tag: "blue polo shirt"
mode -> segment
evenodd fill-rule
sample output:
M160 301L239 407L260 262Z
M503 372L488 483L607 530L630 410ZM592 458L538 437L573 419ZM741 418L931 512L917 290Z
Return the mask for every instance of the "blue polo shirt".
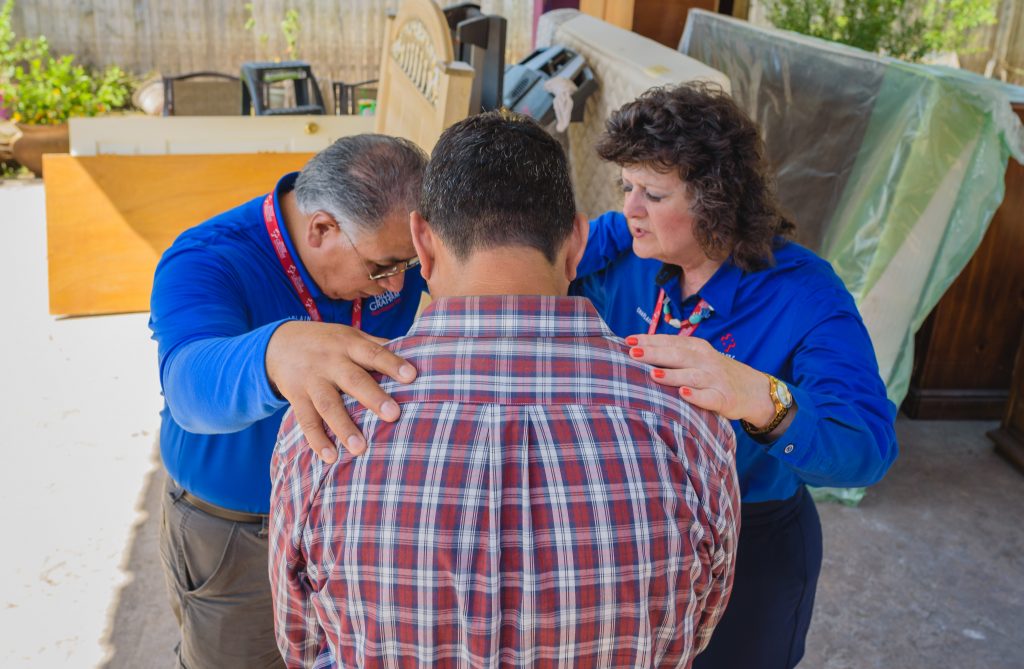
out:
M165 399L160 439L161 455L168 473L190 492L207 501L229 509L254 513L268 513L271 486L269 464L286 403L270 388L265 365L265 350L276 327L289 320L310 320L271 245L263 219L262 196L182 233L164 254L156 269L152 294L150 326L158 346L160 378ZM363 300L362 329L370 334L391 339L405 334L413 321L425 284L417 269L406 272L402 291ZM325 322L351 324L352 302L327 298L307 273L283 225L284 240ZM273 193L278 220L283 221L278 197L293 188L297 172L281 178Z
M852 297L829 263L796 243L785 242L775 252L775 265L761 271L745 272L727 260L696 295L683 296L679 276L661 277L662 262L636 257L624 215L611 211L591 222L590 238L572 293L588 296L613 331L621 337L647 333L660 288L665 288L673 317L685 320L702 297L714 311L692 334L709 342L717 351L785 381L791 389L798 410L789 428L777 440L764 444L747 435L737 420L737 468L744 502L758 502L786 499L804 482L819 486L852 487L873 484L883 476L898 454L894 426L896 407L887 398L871 342ZM662 317L656 334L679 333Z

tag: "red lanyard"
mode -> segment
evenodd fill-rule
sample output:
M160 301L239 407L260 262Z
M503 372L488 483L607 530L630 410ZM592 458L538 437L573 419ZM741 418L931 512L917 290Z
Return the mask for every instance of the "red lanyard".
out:
M319 322L323 320L315 302L310 292L306 286L296 265L283 239L274 208L273 193L269 193L264 200L263 209L266 227L272 244L284 271L289 278L301 302L312 320ZM357 298L352 303L352 328L361 329L362 304L361 299Z
M695 323L690 319L696 314L700 314L706 309L710 309L710 305L702 297L695 306L688 319L684 321L678 334L681 336L690 336L696 330L703 318L699 319ZM661 289L655 306L648 332L649 335L655 334L658 325L661 319L663 306L666 295L664 289Z

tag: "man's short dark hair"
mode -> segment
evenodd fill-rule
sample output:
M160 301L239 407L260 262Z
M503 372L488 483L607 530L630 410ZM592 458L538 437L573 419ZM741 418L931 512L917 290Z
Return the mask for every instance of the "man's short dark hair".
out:
M300 209L308 215L318 210L327 212L340 222L347 221L361 229L372 232L381 226L386 218L394 213L407 215L417 207L427 158L424 152L410 140L377 134L361 134L341 138L312 158L302 170L295 183L296 200Z
M572 232L576 209L566 157L559 143L528 117L506 111L495 111L472 116L453 125L442 134L432 153L424 178L420 213L456 257L464 260L472 250L511 246L522 246L538 249L553 263L559 249Z

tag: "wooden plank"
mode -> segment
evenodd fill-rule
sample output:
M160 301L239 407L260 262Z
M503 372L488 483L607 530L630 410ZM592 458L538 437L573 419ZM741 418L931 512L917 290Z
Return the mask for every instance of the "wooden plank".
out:
M300 169L313 154L307 152L252 155L109 156L77 157L59 153L44 156L46 197L50 314L85 315L148 311L153 272L162 253L182 231L217 214L269 191L283 174Z
M315 152L323 149L341 137L373 131L375 118L359 116L337 116L155 117L133 115L89 118L73 118L70 122L71 154L79 156L106 154L187 154L280 152L289 153Z
M605 20L610 23L631 30L635 27L635 0L617 0L614 2L609 2L606 8Z
M606 10L607 0L580 0L579 7L581 12L588 14L602 20L606 20ZM630 25L625 28L629 29Z
M719 0L636 0L633 16L633 31L675 50L679 45L688 14L690 9L701 9L713 12L718 12Z

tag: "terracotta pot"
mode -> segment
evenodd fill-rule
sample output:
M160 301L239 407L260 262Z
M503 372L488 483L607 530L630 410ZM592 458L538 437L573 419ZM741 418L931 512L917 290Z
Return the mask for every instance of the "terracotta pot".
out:
M42 176L42 154L47 153L68 153L70 149L68 124L52 125L32 125L18 123L18 127L24 134L12 145L12 154L17 161L38 176Z

